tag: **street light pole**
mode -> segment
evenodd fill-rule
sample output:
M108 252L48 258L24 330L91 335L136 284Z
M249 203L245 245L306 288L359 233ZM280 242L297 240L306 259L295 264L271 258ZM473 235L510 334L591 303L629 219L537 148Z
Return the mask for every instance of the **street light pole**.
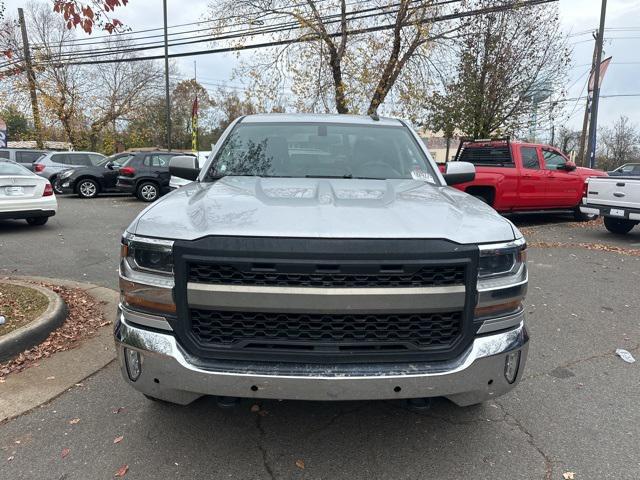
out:
M600 23L597 40L597 50L594 74L594 85L593 98L591 106L591 120L589 125L588 154L589 164L590 168L595 168L595 161L597 137L597 122L600 92L600 73L602 58L603 43L605 31L605 23L607 0L602 0Z
M164 52L165 74L165 85L166 103L165 107L166 111L166 141L167 149L171 151L171 109L169 83L169 61L168 54L167 9L167 0L163 0L164 31Z

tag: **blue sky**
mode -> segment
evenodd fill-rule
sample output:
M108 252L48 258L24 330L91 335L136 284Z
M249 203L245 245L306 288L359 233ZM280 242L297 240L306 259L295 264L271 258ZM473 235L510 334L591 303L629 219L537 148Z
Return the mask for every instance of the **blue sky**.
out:
M606 31L605 56L613 55L613 62L602 85L602 95L639 94L635 97L602 98L600 114L601 124L611 123L621 114L627 115L640 126L640 18L640 0L608 0L607 27L613 30ZM598 28L601 0L559 0L562 26L571 36L569 40L573 49L573 67L570 72L568 98L581 96L591 61L593 49L593 41L589 33L582 33ZM212 91L219 85L223 85L227 88L242 88L239 80L231 81L232 69L238 62L235 54L214 54L179 59L175 62L184 76L192 76L194 59L197 63L198 77ZM162 2L158 0L130 0L129 6L118 11L116 16L134 30L162 27ZM202 20L210 0L168 0L168 16L170 26ZM567 102L566 115L558 122L576 128L581 127L584 100ZM7 9L9 14L27 3L22 0L7 0ZM186 48L199 49L204 48L209 44L199 44ZM637 30L620 30L633 28Z

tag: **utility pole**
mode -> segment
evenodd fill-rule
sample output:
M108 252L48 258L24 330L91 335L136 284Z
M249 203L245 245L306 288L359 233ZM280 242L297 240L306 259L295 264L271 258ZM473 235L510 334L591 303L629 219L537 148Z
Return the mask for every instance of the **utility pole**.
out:
M171 109L169 83L169 66L168 49L167 16L167 0L163 0L164 31L164 52L165 74L165 83L166 105L166 139L167 149L171 151Z
M580 166L585 166L585 150L587 141L587 131L589 123L589 117L591 101L591 93L588 88L591 77L595 71L597 55L597 41L598 35L594 34L594 41L595 39L592 61L592 66L587 79L587 96L582 128L580 138L578 157L577 158L580 163Z
M35 77L33 69L27 32L23 10L22 8L18 8L19 21L21 29L22 39L24 52L25 70L26 70L29 87L33 118L36 137L37 148L43 149L43 145L42 128L36 92Z
M607 0L602 0L600 23L596 46L597 50L597 58L595 63L594 80L594 86L593 99L591 107L591 117L589 127L589 133L588 154L589 164L590 168L595 168L595 160L597 137L597 122L600 92L600 74L605 27L605 23Z

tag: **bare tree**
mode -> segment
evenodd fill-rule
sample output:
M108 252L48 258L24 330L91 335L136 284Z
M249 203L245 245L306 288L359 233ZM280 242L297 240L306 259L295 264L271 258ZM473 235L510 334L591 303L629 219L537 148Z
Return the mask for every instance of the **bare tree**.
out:
M640 160L640 133L637 127L625 116L620 116L611 127L605 127L601 129L600 136L601 153L598 160L598 167L605 169L610 170L629 162Z
M532 118L537 118L536 126L545 124L552 111L547 106L538 105L545 95L557 91L564 82L570 58L565 36L561 31L556 4L495 12L476 17L461 28L460 33L462 40L456 57L457 67L430 99L431 123L438 125L442 117L457 117L456 124L463 134L478 137L486 137L497 134L518 132L527 126ZM477 8L483 8L496 4L491 0L472 0L471 4Z
M85 73L90 82L90 93L85 112L87 116L89 125L89 143L92 150L96 149L100 133L108 126L113 133L117 132L116 122L126 117L136 110L143 109L152 97L161 90L161 71L153 61L131 61L133 55L129 53L115 53L111 58L117 60L123 60L110 64L98 64ZM129 46L130 41L125 38L117 40L108 40L103 47L117 51Z
M251 79L254 99L259 102L267 97L274 103L281 103L288 93L282 91L289 86L295 98L294 103L297 110L334 111L344 113L365 111L373 115L396 89L399 96L402 91L424 88L428 85L414 81L415 77L409 74L412 65L424 61L432 41L451 33L444 27L437 28L428 21L433 16L452 8L434 0L381 0L349 3L345 0L306 0L293 4L285 0L225 0L209 4L212 20L228 16L229 10L235 13L234 19L246 24L249 31L242 42L252 42L251 32L265 31L254 25L274 25L289 22L287 27L261 36L283 45L261 51L244 64L238 73ZM373 26L387 26L384 30L370 31ZM220 23L218 32L225 31L226 23ZM262 109L266 105L257 103Z
M563 126L558 129L555 139L555 146L556 146L566 153L577 152L579 147L581 132Z

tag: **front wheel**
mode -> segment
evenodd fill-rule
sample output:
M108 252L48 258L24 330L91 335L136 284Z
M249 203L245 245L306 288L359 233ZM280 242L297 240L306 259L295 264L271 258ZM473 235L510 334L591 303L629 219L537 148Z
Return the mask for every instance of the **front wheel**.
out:
M62 183L58 177L54 177L50 179L50 184L51 182L55 194L60 195L64 193L62 187Z
M610 217L604 217L604 224L607 229L611 232L615 234L627 234L633 229L637 222L629 220Z
M79 182L77 188L77 192L79 197L84 198L93 198L97 196L98 192L98 186L96 182L90 179L84 179Z
M48 219L48 217L30 217L26 219L27 223L32 226L41 226L47 223Z
M583 213L580 209L579 207L576 207L574 211L574 217L575 221L580 222L585 222L595 220L598 216L597 214L593 214Z
M150 182L141 182L137 188L136 195L138 199L147 202L152 202L156 200L159 196L159 188L156 183Z

